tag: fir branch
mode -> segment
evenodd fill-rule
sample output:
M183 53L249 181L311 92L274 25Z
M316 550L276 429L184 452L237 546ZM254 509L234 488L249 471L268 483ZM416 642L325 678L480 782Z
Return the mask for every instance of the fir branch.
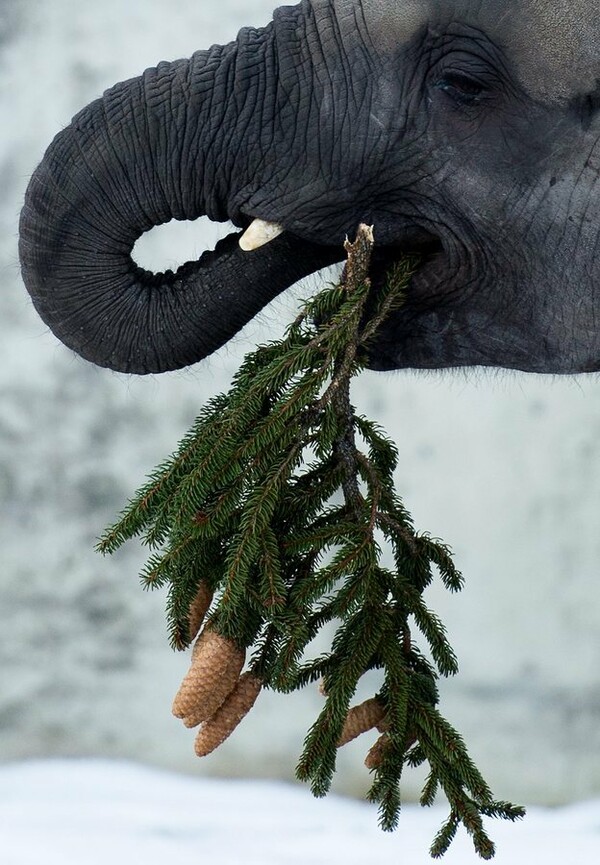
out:
M355 243L346 242L347 262L340 282L308 300L281 340L260 347L244 359L228 393L210 400L174 454L154 472L98 544L101 552L112 552L129 539L138 535L153 551L141 576L145 587L167 586L167 620L172 646L183 649L194 636L190 613L199 596L210 616L198 644L231 647L237 667L224 666L223 706L233 705L247 689L238 677L240 652L251 650L250 671L253 701L262 685L285 694L322 678L326 696L324 708L308 733L296 772L319 797L328 791L335 771L337 749L347 738L345 732L352 698L363 675L373 669L382 671L383 685L374 699L381 736L366 758L374 779L367 797L378 805L380 826L387 831L397 826L401 809L400 780L405 767L430 765L420 802L430 806L441 789L448 799L450 814L431 845L434 859L446 851L460 824L465 827L482 859L493 855L493 845L485 831L481 817L517 820L524 812L510 803L495 801L458 733L439 713L438 677L457 673L457 661L441 620L426 606L422 594L437 573L447 590L458 591L463 582L446 545L414 530L412 519L393 486L399 451L377 424L356 413L351 401L350 382L363 368L368 348L386 317L400 304L418 260L406 255L388 272L386 286L375 298L369 277L373 231L361 225ZM336 623L330 650L315 658L307 657L311 641L327 623ZM429 661L414 642L413 630L432 654ZM207 728L222 728L218 707ZM381 564L386 549L392 554L394 568ZM222 735L201 746L197 753L207 753Z

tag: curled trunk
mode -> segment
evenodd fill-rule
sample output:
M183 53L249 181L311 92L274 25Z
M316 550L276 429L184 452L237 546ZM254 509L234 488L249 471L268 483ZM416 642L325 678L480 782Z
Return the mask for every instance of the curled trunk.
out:
M171 272L153 274L138 267L130 256L135 242L144 231L173 219L192 220L204 214L215 220L245 222L240 210L232 205L237 185L248 185L253 151L264 132L265 114L256 107L274 73L274 42L270 28L242 31L236 43L195 54L191 59L161 64L135 79L117 85L78 114L50 145L28 188L20 225L20 255L24 281L43 320L66 345L95 364L123 372L154 373L190 365L220 347L283 288L334 260L330 251L283 234L267 246L249 253L238 248L238 235L230 235L199 259Z

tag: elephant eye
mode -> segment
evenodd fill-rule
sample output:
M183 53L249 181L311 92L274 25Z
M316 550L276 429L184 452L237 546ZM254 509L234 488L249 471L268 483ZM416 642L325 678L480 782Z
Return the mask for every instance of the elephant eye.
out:
M466 75L459 73L448 73L436 82L435 87L445 93L458 104L468 106L478 104L481 100L481 96L486 89L480 82Z

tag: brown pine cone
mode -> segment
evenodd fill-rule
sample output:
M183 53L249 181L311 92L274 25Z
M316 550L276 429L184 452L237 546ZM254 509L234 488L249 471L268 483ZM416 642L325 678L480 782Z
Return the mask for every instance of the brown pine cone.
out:
M366 767L370 770L378 768L381 764L386 751L389 746L389 737L384 732L377 740L368 752L364 762Z
M338 742L338 747L348 743L359 735L372 729L382 722L385 714L385 709L381 702L376 698L371 698L350 709L346 718L343 729Z
M198 587L197 593L190 606L188 617L188 634L190 642L195 639L198 633L213 599L213 593L208 584L203 580L201 580Z
M172 711L175 716L182 719L187 727L192 727L211 717L235 687L245 660L245 651L240 649L233 641L226 638L211 629L205 628L198 638L194 646L190 668L181 685L173 703Z
M203 723L196 737L195 744L195 753L200 757L210 753L226 740L253 706L262 686L262 681L249 670L240 677L236 686L212 717Z

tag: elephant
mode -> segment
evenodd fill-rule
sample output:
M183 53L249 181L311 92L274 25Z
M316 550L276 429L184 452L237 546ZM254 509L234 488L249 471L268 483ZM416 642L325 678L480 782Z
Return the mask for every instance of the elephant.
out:
M304 0L276 10L266 28L243 28L233 43L195 52L190 59L165 62L115 86L78 113L54 139L30 180L20 221L20 257L24 281L39 314L62 342L95 364L128 373L155 373L192 365L221 346L274 297L297 280L343 259L343 242L362 222L374 226L373 293L382 290L388 268L407 252L418 253L421 262L407 290L405 303L385 321L369 349L368 364L373 370L501 367L541 373L568 374L600 370L600 29L593 0ZM173 272L151 273L136 265L130 253L139 235L166 220L194 220L203 214L236 229L209 252Z

